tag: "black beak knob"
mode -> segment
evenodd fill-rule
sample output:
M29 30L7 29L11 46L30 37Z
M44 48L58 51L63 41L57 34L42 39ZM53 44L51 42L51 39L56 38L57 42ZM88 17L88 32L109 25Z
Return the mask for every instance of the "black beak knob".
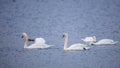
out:
M21 38L25 37L23 36L22 34Z
M62 35L62 38L66 37L64 36L66 35Z

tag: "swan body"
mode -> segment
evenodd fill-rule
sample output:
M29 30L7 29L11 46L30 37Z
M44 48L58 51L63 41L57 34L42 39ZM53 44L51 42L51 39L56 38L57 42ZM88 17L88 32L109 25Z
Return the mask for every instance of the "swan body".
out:
M50 48L52 46L45 44L46 41L42 38L37 38L35 39L35 43L28 46L27 43L28 45L28 41L31 39L29 39L27 34L26 33L22 33L22 37L26 38L25 39L24 48L29 49L38 48L42 49L46 48Z
M78 44L74 44L64 50L86 50L90 48L88 47L86 47L86 45L79 43Z
M115 44L118 42L111 39L103 39L95 43L91 43L94 45L104 45Z
M67 48L68 40L68 35L69 34L65 33L63 34L63 38L65 38L64 46L64 50L86 50L90 48L88 47L84 44L79 44L81 43L74 44Z
M45 44L40 44L42 45L38 44L31 44L31 45L24 48L29 49L38 48L42 49L46 48L50 48L52 46Z
M96 42L96 37L94 36L92 37L85 37L84 39L80 39L83 41L87 43L91 43Z

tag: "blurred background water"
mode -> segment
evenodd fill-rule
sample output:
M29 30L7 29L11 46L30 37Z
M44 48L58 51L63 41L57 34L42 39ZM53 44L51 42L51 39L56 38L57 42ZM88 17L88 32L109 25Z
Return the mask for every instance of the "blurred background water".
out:
M98 41L99 40L105 38L114 39L112 40L120 41L120 0L0 0L0 68L120 68L120 47L119 43L115 45L107 46L92 46L90 50L82 51L71 51L67 52L63 51L63 45L64 41L61 37L64 32L68 33L70 38L69 39L69 45L73 44L74 43L83 43L80 38L83 38L87 36L96 36ZM24 41L21 37L22 32L26 32L29 36L31 38L43 37L47 42L46 43L48 44L55 45L53 48L49 49L39 50L41 49L25 50L23 48Z

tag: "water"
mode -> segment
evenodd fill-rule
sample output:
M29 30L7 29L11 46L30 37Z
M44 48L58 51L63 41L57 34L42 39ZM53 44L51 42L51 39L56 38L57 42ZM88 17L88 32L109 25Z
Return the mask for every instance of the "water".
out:
M91 0L93 1L87 0L88 1L82 0L0 0L0 39L1 37L0 44L0 68L119 68L120 66L120 58L119 60L120 54L119 55L120 49L120 45L119 43L115 45L107 46L91 46L91 50L81 51L71 51L67 52L63 50L63 45L64 41L61 37L64 32L68 33L69 37L69 45L73 44L74 43L83 43L80 38L83 38L87 36L91 36L95 35L98 41L99 40L105 38L109 38L118 41L120 41L120 22L120 13L119 15L120 9L120 1L118 0ZM22 32L26 32L29 36L30 38L43 37L47 42L48 43L46 44L55 45L53 48L40 50L41 49L25 50L23 49L23 45L24 41L21 37Z

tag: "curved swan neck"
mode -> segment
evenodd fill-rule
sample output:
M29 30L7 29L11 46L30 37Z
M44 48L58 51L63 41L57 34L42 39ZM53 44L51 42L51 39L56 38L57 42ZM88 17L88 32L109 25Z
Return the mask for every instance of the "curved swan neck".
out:
M68 35L66 35L64 45L64 50L68 49L67 48L68 42Z

